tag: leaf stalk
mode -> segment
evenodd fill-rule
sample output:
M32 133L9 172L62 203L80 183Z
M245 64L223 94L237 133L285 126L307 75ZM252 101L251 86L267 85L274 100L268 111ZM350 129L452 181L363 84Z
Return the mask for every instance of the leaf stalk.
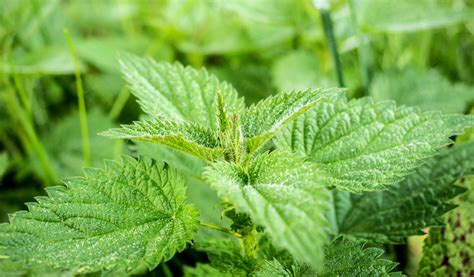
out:
M210 229L215 230L229 234L234 236L238 238L243 238L242 234L239 233L223 227L217 225L200 222L199 224L203 227Z
M87 112L86 110L84 92L82 82L81 74L71 35L66 28L64 31L68 44L69 48L73 61L76 80L76 84L78 101L78 105L80 117L80 122L82 138L83 148L83 152L84 166L91 166L91 159L90 146L88 125Z

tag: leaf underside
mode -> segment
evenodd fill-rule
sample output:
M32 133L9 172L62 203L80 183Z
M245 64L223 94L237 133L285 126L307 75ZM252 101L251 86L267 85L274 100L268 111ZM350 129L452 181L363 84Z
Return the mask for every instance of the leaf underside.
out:
M327 172L329 177L328 182L339 189L354 192L381 190L389 184L394 184L422 164L422 160L437 153L438 149L450 143L450 136L461 133L464 128L474 125L474 117L461 115L444 115L433 112L420 112L416 109L405 107L396 107L393 102L387 101L375 103L368 98L348 101L342 96L329 101L322 102L296 120L281 132L275 142L278 148L293 150L304 155L311 161L317 163L319 167Z
M0 225L0 255L9 258L5 261L18 261L33 266L47 266L53 268L78 268L77 273L93 272L98 270L137 272L157 266L160 261L169 259L178 251L182 250L193 235L197 228L197 212L194 207L185 204L185 186L181 177L165 165L149 159L135 160L126 156L122 163L108 162L105 169L86 169L86 178L74 178L66 181L66 186L47 187L48 197L37 197L38 203L27 203L29 211L22 211L10 215L10 223Z
M265 153L250 161L247 172L232 163L220 162L212 165L205 173L205 177L222 198L227 198L241 210L248 213L256 224L264 226L276 245L288 250L296 258L317 267L322 263L323 246L326 239L326 230L328 223L323 215L328 208L329 197L323 185L318 183L318 171L309 164L289 153L276 151L269 154Z
M218 147L218 143L212 131L204 128L196 124L192 124L183 122L169 121L157 118L150 120L137 121L132 125L123 125L119 128L111 129L101 134L107 136L114 138L138 140L156 143L164 145L192 155L209 162L213 161L223 154L223 150Z

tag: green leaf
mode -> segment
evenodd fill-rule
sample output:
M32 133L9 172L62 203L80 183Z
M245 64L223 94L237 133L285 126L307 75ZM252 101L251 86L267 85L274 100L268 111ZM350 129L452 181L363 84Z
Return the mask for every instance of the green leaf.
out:
M464 276L468 276L474 272L474 233L472 227L474 224L474 215L472 211L474 210L474 177L471 176L462 180L460 185L468 189L467 193L461 196L453 202L460 206L448 213L444 218L445 227L434 227L429 229L428 238L424 241L423 248L423 255L419 265L418 272L419 276L450 276L462 274ZM473 142L470 146L474 146Z
M474 95L473 88L462 84L453 84L439 73L434 70L424 72L420 72L415 70L407 70L403 72L393 72L383 73L376 75L371 85L370 93L374 100L394 99L398 105L418 106L423 110L437 110L448 113L464 113L470 101L474 101Z
M441 1L419 0L415 1L409 0L400 0L396 1L386 0L357 0L356 5L361 27L365 32L410 32L438 28L460 23L472 19L474 15L474 10L466 7L451 7L447 5L440 5Z
M466 130L465 131L463 135L457 136L456 141L458 143L467 142L465 141L470 141L474 140L474 126ZM470 114L474 116L474 105L471 109Z
M340 189L355 192L379 190L384 189L386 185L395 183L421 165L423 159L436 154L438 149L450 143L449 136L461 133L464 128L474 125L474 117L459 115L445 115L434 112L421 112L416 109L407 107L396 107L393 102L387 101L374 103L370 98L347 101L345 97L338 97L328 101L322 102L299 118L279 134L276 142L277 148L290 149L304 155L310 160L318 165L320 169L327 171L329 178L328 182Z
M156 118L151 120L137 121L132 125L122 125L122 128L112 129L101 134L112 138L116 138L139 140L161 144L190 154L206 161L212 162L222 156L223 150L218 145L217 139L214 136L213 132L198 125L189 123L163 120L164 119Z
M229 238L215 239L208 240L202 243L196 243L194 246L197 250L205 252L210 262L210 266L217 269L223 273L229 273L233 276L248 276L248 273L252 272L255 265L255 259L252 258L243 254L242 248L239 242L235 238L231 239Z
M157 163L149 159L135 160L126 156L122 163L108 162L105 169L87 169L85 178L73 178L66 181L66 186L47 187L48 197L37 197L38 203L28 203L29 212L23 211L11 215L9 224L0 225L0 255L8 257L12 260L34 265L43 265L55 268L70 268L77 267L80 274L99 270L137 272L156 267L160 261L168 260L178 251L182 250L191 239L197 228L197 212L194 207L185 203L185 186L182 178L165 164Z
M344 237L339 237L332 242L326 249L324 268L324 271L319 275L324 276L402 276L399 272L389 273L395 268L397 263L384 259L380 258L384 251L378 248L371 247L369 248L364 248L365 242L361 240L357 240Z
M161 117L167 120L184 121L197 123L203 127L208 128L212 130L216 130L216 120L215 116L217 107L216 94L221 93L227 106L228 112L240 112L244 107L243 100L238 98L237 92L227 83L218 81L216 77L209 75L205 69L197 70L190 67L184 67L180 64L158 63L149 58L142 58L128 54L120 56L120 61L122 71L131 88L132 92L138 99L138 101L143 111L153 117Z
M16 262L13 262L9 260L3 260L1 255L0 258L0 274L3 276L24 276L27 272L20 263Z
M229 273L223 272L215 268L208 264L197 263L195 267L190 267L188 266L184 267L184 276L187 277L228 277L239 276L232 273Z
M374 247L364 248L365 241L347 237L338 237L325 247L325 251L324 266L320 267L318 272L304 265L293 262L285 266L281 261L276 259L263 261L254 273L255 276L328 276L401 276L401 272L390 272L396 267L397 263L381 258L383 250Z
M211 185L221 197L227 199L236 205L237 209L250 214L253 221L257 224L264 226L276 245L286 249L298 259L317 267L322 263L323 246L326 239L327 222L323 215L328 208L328 195L325 189L319 182L319 172L314 166L289 153L276 151L269 154L263 154L251 160L247 169L243 169L237 165L225 162L219 162L212 165L204 174Z
M336 197L337 216L339 224L339 232L382 242L401 243L406 236L423 234L421 229L431 226L438 226L443 224L441 216L456 206L447 202L466 190L454 184L461 178L474 173L474 141L454 146L435 157L428 159L425 164L398 184L390 186L388 190L381 192L368 192L360 195L350 194L346 192L336 192L341 195Z
M290 277L294 276L291 271L290 271L283 266L278 260L274 259L270 261L264 261L260 268L255 272L254 276L259 277L268 277L277 276L286 277Z
M31 268L25 269L23 264L18 262L14 262L9 260L5 261L1 261L0 257L0 276L5 277L16 277L20 276L37 277L74 277L80 275L76 273L77 269L65 270L52 269L46 266L39 266Z
M187 202L191 203L197 207L199 211L199 217L200 221L216 225L229 224L221 218L222 208L215 204L220 201L216 193L202 178L202 174L206 165L203 161L195 157L179 151L161 145L138 141L133 149L140 155L151 158L157 161L161 161L165 162L182 173L186 180L187 188ZM225 236L227 235L207 228L199 228L198 232L194 237L194 242L200 242L208 238L215 238L219 235Z
M243 112L241 119L244 136L248 138L247 145L252 153L254 149L257 149L264 143L273 137L277 130L286 124L290 122L308 110L324 98L340 93L344 90L338 89L318 89L316 90L310 90L277 94L269 97L264 100L252 105Z

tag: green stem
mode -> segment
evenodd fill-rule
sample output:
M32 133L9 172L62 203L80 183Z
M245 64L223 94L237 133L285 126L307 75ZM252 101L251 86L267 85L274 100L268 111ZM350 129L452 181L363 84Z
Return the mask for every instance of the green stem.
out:
M31 117L31 104L26 93L26 91L20 78L13 66L14 65L10 64L11 70L13 74L13 77L16 90L18 93L24 109L29 117Z
M344 82L342 66L340 60L339 53L338 53L336 40L334 35L333 26L329 9L321 9L320 12L322 21L327 42L330 49L332 58L336 73L337 80L340 87L345 87Z
M115 140L114 145L114 159L117 161L119 161L122 154L123 144L124 144L124 140Z
M171 277L173 276L172 272L169 267L165 262L162 262L160 265L160 266L165 277Z
M89 135L88 125L87 118L87 113L85 103L84 92L82 83L81 74L71 35L66 28L64 31L69 47L70 53L72 57L73 61L76 80L77 93L78 101L78 105L80 117L80 122L82 138L83 148L83 157L85 166L90 166L91 162Z
M370 83L370 79L369 74L367 59L368 50L362 33L360 30L357 18L356 9L355 9L353 0L349 0L349 5L351 16L352 25L355 29L355 33L358 40L359 48L358 46L358 51L359 65L362 79L362 83L363 91L364 95L367 95Z
M243 236L239 233L228 229L223 227L211 224L205 223L200 222L199 224L203 227L210 229L215 230L229 234L234 236L238 238L243 238Z
M8 106L12 115L18 119L20 124L24 130L29 143L34 151L38 156L40 163L45 175L46 183L49 184L54 184L56 181L56 177L51 167L45 150L35 130L30 118L27 114L25 110L23 110L14 92L9 93L7 98ZM27 148L30 147L26 141L23 145Z
M127 102L130 95L130 90L125 86L123 86L119 94L113 104L111 109L109 113L109 117L114 120L117 119L126 103Z
M430 31L426 31L421 33L420 32L421 43L420 41L419 51L417 56L420 69L425 70L427 67L429 63L429 59L432 41L433 37L433 33Z

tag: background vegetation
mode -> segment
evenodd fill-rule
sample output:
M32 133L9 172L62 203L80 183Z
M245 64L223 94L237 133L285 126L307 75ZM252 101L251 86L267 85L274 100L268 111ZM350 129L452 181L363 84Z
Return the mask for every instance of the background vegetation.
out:
M199 68L204 66L221 79L230 81L250 104L276 92L302 88L343 86L348 88L350 97L371 96L377 100L393 99L400 105L417 105L423 110L438 110L449 113L469 113L474 102L474 0L339 0L330 2L301 0L181 0L177 1L75 0L3 0L0 4L0 172L0 219L6 222L8 213L24 208L23 202L33 201L33 196L44 194L42 187L57 184L63 178L81 174L84 166L101 166L103 159L116 159L125 153L139 153L166 160L165 154L139 145L129 145L98 136L99 132L122 123L128 123L139 118L139 109L119 73L117 54L123 51L149 56L162 61L176 61ZM421 264L428 269L431 261L450 254L453 262L438 272L443 272L473 265L472 207L474 198L471 192L456 201L461 207L446 216L447 228L433 230L428 242L440 246L431 250L429 259L424 259ZM415 274L421 249L420 238L410 238L407 245L387 249L388 257L400 263L400 268L409 274ZM154 273L179 272L181 263L191 265L204 258L197 253L183 252ZM191 199L216 197L211 191L202 186L189 186ZM474 135L472 131L456 140L473 140ZM473 180L462 180L466 187L474 186ZM472 260L465 264L466 255Z

